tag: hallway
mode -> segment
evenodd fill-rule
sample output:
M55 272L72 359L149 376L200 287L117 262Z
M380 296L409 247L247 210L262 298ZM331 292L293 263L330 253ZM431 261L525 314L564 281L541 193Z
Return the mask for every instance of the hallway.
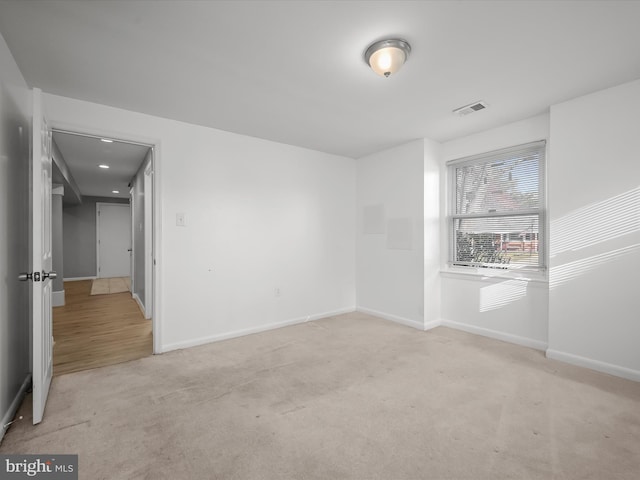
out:
M137 304L129 292L100 295L91 295L92 280L65 282L66 302L65 306L53 308L54 364L54 376L120 363L152 355L152 321L144 318Z

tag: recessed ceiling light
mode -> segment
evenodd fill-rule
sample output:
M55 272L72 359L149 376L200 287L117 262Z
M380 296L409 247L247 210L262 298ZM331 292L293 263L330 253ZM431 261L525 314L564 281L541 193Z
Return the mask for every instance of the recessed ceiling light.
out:
M112 193L116 194L120 193L119 190L112 190Z
M98 165L99 168L104 169L108 169L110 168L109 165L103 164Z
M101 141L107 143L113 143L113 140L109 139L101 138Z

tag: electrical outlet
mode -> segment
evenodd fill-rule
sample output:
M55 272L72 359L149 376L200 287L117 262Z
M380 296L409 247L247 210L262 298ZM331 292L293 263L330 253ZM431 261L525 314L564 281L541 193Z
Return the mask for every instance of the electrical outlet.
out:
M278 287L277 286L274 290L274 296L276 297L280 297L281 295L281 289Z
M182 227L186 226L185 218L185 214L183 213L176 213L176 226L182 226Z

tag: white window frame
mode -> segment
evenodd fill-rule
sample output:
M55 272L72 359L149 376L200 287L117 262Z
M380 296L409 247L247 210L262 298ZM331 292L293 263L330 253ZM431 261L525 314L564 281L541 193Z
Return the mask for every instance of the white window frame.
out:
M452 160L446 163L449 189L449 198L447 216L447 236L449 245L447 263L449 271L457 271L461 273L472 273L485 274L493 276L504 274L510 277L514 272L531 273L538 275L546 275L547 263L548 240L546 214L546 140L537 141L475 155ZM505 212L462 214L456 214L456 168L465 165L489 163L505 159L511 154L517 156L528 150L540 150L538 188L539 192L539 207L535 209L527 209ZM518 264L506 264L500 267L477 263L461 262L456 262L456 242L455 221L459 219L472 218L496 218L508 216L531 216L538 215L538 266L529 266Z

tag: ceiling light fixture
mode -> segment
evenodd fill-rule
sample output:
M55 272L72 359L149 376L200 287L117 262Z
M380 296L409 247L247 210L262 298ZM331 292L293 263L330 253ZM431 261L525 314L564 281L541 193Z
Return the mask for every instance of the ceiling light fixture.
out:
M99 168L104 169L108 169L110 168L109 165L103 164L98 165Z
M408 58L411 48L408 42L398 39L389 39L376 42L368 47L364 55L365 60L374 72L381 76L388 77L399 70Z
M101 138L101 141L107 143L113 143L113 140L104 138Z
M119 190L112 190L112 193L116 194L120 193Z

